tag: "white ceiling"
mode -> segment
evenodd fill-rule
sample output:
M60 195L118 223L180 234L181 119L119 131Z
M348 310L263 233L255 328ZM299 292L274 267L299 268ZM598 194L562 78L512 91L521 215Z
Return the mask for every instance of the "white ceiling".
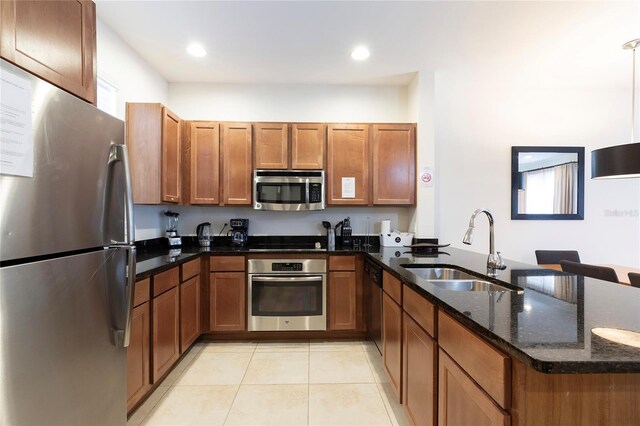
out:
M404 85L409 83L416 71L471 66L498 65L502 63L520 64L522 69L535 68L536 75L553 80L564 80L576 85L625 87L630 73L629 53L621 49L622 43L640 36L640 2L577 2L571 3L537 2L307 2L115 1L97 0L97 15L169 82L263 83L280 84L373 84ZM190 41L202 42L209 54L204 58L191 58L184 50ZM364 62L355 62L350 57L351 48L359 44L367 44L372 56Z

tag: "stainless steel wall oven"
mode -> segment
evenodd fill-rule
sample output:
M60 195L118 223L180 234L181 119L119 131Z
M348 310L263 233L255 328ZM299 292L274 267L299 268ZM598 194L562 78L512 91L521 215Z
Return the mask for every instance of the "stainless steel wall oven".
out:
M326 259L250 259L248 263L248 331L254 331L326 330Z

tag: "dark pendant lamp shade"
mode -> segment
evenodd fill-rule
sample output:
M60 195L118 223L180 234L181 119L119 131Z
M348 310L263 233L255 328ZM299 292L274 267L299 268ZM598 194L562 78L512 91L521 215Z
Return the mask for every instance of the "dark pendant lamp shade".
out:
M609 178L640 178L640 143L630 143L632 144L619 145L600 149L592 151L591 167L592 169L592 179Z

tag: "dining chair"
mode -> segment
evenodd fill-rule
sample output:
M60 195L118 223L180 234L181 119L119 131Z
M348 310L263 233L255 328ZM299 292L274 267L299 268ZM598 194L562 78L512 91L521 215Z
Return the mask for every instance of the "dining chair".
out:
M640 288L640 273L629 272L628 275L631 286Z
M607 281L619 283L619 281L615 270L609 267L599 266L563 260L560 263L562 271Z
M536 250L535 253L537 261L537 264L559 264L561 260L566 260L574 262L580 263L580 258L578 252L574 250Z

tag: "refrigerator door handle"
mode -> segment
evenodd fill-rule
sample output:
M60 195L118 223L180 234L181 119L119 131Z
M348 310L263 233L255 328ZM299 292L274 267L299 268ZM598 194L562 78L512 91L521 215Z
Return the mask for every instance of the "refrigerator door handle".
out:
M135 229L133 204L132 179L129 164L127 147L123 144L111 144L108 163L109 169L112 169L114 164L117 162L122 162L124 176L125 212L125 230L124 241L120 242L114 241L111 243L116 244L130 245L134 243L135 239Z
M116 245L107 247L109 249L127 250L127 257L126 276L124 292L124 300L120 299L124 306L120 309L115 309L115 312L122 312L123 318L116 324L122 324L123 328L118 328L112 327L113 339L115 347L128 347L130 342L131 326L134 298L134 294L136 271L136 247L133 245Z

